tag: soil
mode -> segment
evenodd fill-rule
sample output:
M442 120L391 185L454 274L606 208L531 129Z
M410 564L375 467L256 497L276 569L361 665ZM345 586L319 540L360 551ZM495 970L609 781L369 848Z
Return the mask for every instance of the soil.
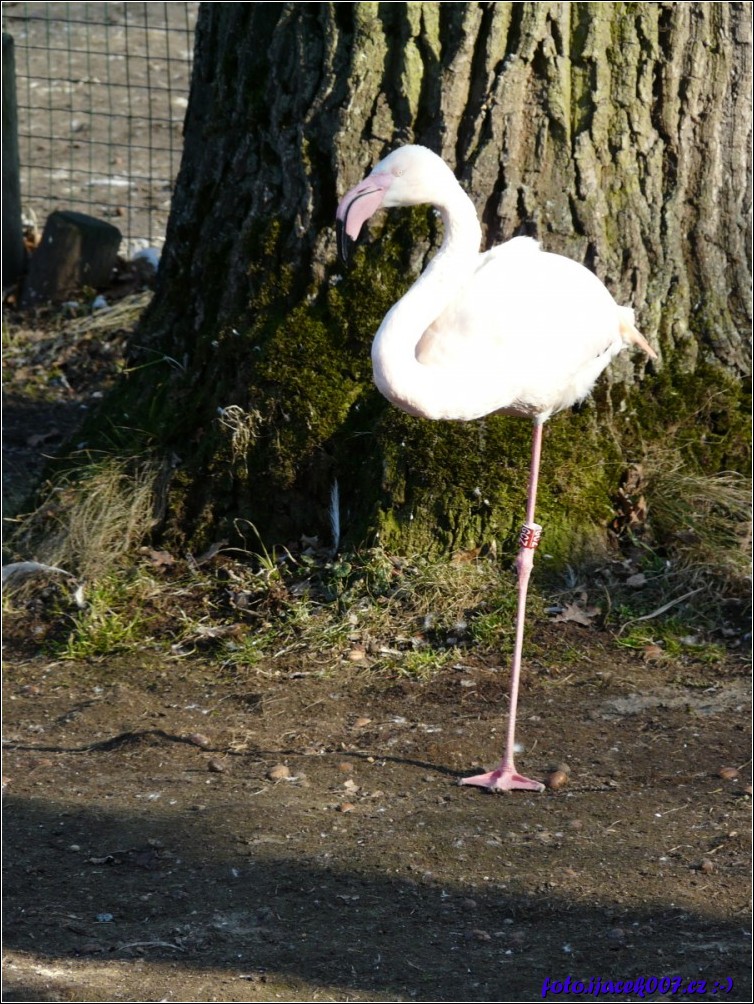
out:
M686 655L667 659L656 645L638 653L619 648L608 632L572 623L533 622L539 656L527 662L520 708L521 768L538 777L564 763L568 783L540 794L491 795L456 784L477 765L493 766L504 742L508 671L473 646L428 680L410 680L315 652L282 653L247 671L221 669L216 660L164 650L84 662L56 661L34 641L38 624L31 616L8 632L4 674L5 1001L535 1001L546 995L572 1001L607 990L624 1000L668 1000L685 995L751 1001L749 881L751 775L749 690L744 661L735 651L711 665ZM65 441L117 371L124 331L103 334L82 324L73 338L44 326L13 333L6 349L6 493L17 503L44 468L45 455ZM558 657L566 646L572 654L565 668Z
M564 631L578 656L563 674L543 660L529 666L522 702L520 767L538 776L564 762L569 783L543 793L494 795L457 785L458 779L479 764L493 765L504 737L507 673L471 651L428 682L402 680L305 652L232 675L206 660L155 654L87 663L55 662L41 654L5 660L5 1001L488 1001L541 999L546 980L647 980L619 999L669 1000L682 992L751 1000L749 903L750 787L748 687L743 664L733 657L713 668L691 662L658 666L616 649L611 639L574 625L536 626L540 642L561 650Z

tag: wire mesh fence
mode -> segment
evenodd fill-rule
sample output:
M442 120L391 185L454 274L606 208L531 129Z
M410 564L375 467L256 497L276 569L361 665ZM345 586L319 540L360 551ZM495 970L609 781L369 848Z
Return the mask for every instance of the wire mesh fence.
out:
M3 31L14 39L22 203L25 215L41 229L48 214L57 209L73 209L108 220L119 228L126 243L123 253L163 244L173 185L178 170L182 148L182 127L189 94L194 29L199 3L170 2L10 3L3 3Z

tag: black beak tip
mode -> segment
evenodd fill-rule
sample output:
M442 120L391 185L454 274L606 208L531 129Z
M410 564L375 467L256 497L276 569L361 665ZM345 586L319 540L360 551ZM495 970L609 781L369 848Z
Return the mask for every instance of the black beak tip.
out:
M351 249L353 242L346 232L345 227L345 221L338 219L336 221L336 231L338 251L342 262L348 266L351 256Z

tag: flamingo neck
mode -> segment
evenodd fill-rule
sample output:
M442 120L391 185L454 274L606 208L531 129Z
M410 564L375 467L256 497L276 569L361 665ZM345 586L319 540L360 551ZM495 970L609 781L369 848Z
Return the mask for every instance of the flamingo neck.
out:
M374 379L378 388L391 402L409 413L431 418L452 418L461 416L446 412L454 375L440 368L423 365L416 359L416 347L422 335L454 300L477 266L481 239L481 229L474 205L458 184L443 202L436 205L441 214L444 227L444 238L440 249L416 282L386 315L375 337L372 348Z

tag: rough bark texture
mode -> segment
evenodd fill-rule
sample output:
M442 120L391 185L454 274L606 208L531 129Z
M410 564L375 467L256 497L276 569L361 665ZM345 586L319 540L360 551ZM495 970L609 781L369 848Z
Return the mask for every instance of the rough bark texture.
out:
M371 531L400 546L468 546L511 534L521 517L529 434L528 424L498 417L463 426L413 420L389 408L370 385L369 344L383 314L414 278L441 237L433 212L422 209L386 215L345 277L336 263L332 223L338 198L400 142L421 142L443 155L476 203L489 245L523 232L595 269L621 303L634 305L640 326L661 356L651 369L626 352L603 379L592 405L547 425L541 505L550 550L568 550L578 528L609 515L609 499L629 454L636 460L641 443L669 436L697 462L712 468L735 465L742 459L740 379L749 372L751 47L749 11L744 3L365 3L202 4L183 159L156 296L133 348L134 373L107 407L116 424L140 430L124 440L130 449L154 449L177 458L168 498L168 531L200 543L237 518L250 519L269 540L325 531L332 483L339 481L344 529L360 541Z

